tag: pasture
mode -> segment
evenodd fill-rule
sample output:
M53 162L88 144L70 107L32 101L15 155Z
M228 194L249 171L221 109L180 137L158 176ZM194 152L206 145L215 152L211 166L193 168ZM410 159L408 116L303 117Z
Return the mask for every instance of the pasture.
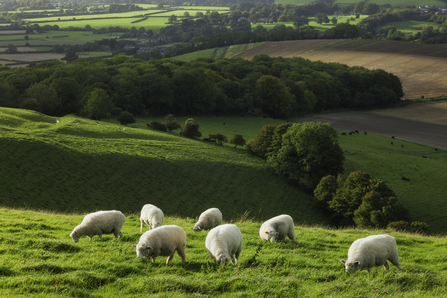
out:
M386 23L383 25L376 27L375 30L377 31L383 28L384 27L390 26L394 26L397 30L402 32L406 34L416 34L417 32L421 32L424 26L432 26L435 28L439 26L438 24L431 22L430 22L410 20L408 21L392 22Z
M295 225L296 241L272 242L261 242L259 235L260 222L243 216L230 221L224 212L224 223L235 223L243 233L243 249L237 265L216 266L205 250L206 231L196 233L191 229L200 210L193 211L190 218L165 217L164 224L175 224L184 229L187 235L186 264L182 263L176 253L171 264L165 265L166 257L158 257L154 264L148 259L137 259L135 249L131 245L137 243L141 234L139 230L139 214L128 214L122 230L123 238L113 240L113 235L104 235L101 242L96 235L90 243L87 237L82 237L77 244L68 237L73 228L81 222L83 215L40 212L0 208L0 231L2 236L0 243L0 291L4 297L32 296L58 297L62 296L79 297L145 297L150 296L167 297L319 297L380 297L386 295L394 297L445 297L447 293L447 276L445 250L446 238L431 237L380 230L337 230L320 227ZM370 276L365 270L354 274L346 273L339 259L346 259L349 246L356 239L380 233L388 233L396 238L402 270L398 271L392 264L388 272L381 267L373 268ZM142 204L152 202L149 197Z
M107 208L118 208L125 212L138 213L141 203L148 198L168 214L186 217L196 210L218 207L227 214L227 218L234 218L248 211L253 218L264 218L283 213L291 213L297 223L315 224L320 223L329 224L323 211L315 208L312 195L301 191L276 174L263 160L250 155L247 151L227 143L222 146L182 137L178 131L167 133L148 130L145 124L155 121L164 121L158 118L140 119L124 129L114 119L98 122L70 115L58 119L30 112L1 108L0 124L3 128L0 140L2 151L0 172L7 187L0 192L0 204L9 207L81 212ZM435 233L447 234L446 207L444 203L444 170L447 165L447 152L435 151L432 147L396 139L396 146L391 146L389 136L361 135L339 138L340 145L345 152L345 172L363 170L385 181L396 193L398 199L410 210L411 220L427 222ZM223 133L230 139L236 134L241 134L247 141L254 138L261 127L267 124L279 125L283 121L266 118L240 117L194 117L199 124L203 139L210 134ZM178 117L178 123L183 124L187 117ZM402 176L409 177L411 181L401 181Z

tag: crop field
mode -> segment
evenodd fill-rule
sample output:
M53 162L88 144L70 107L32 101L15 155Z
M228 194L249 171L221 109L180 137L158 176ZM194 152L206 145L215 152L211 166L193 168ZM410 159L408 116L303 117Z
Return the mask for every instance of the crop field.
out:
M350 66L360 66L370 69L383 69L398 76L402 82L405 98L433 97L447 95L447 82L445 78L447 74L447 54L446 47L441 45L429 45L414 43L406 43L394 41L374 40L348 40L344 41L334 40L304 40L298 41L272 42L243 53L237 57L252 59L255 55L266 54L272 56L292 57L299 56L310 60L346 64Z
M447 293L447 270L445 253L446 238L393 232L384 230L336 230L319 227L295 225L296 241L270 242L261 242L259 235L260 222L244 216L229 222L224 213L224 223L234 223L243 233L243 248L237 265L216 266L205 250L206 231L195 233L192 229L198 209L190 219L169 216L165 218L164 225L176 224L187 232L186 263L182 263L176 252L171 264L165 265L166 257L159 256L153 264L149 259L137 258L135 250L131 245L138 243L140 235L138 214L126 214L126 221L122 230L123 238L113 240L113 235L104 235L102 242L96 235L90 243L87 237L81 238L78 243L73 243L68 234L82 221L83 215L71 215L1 208L0 213L0 231L2 235L0 246L0 291L4 297L30 296L58 297L62 296L77 297L145 297L149 296L168 297L376 297L387 295L394 297L445 297ZM396 238L402 270L398 271L392 264L388 272L381 267L373 268L369 276L365 270L354 274L344 272L344 267L339 260L346 259L349 246L356 239L386 233Z
M168 17L150 17L147 19L137 23L130 23L141 18L135 18L120 18L112 19L82 20L78 20L59 22L47 22L39 23L40 26L49 25L53 26L53 25L57 24L61 29L65 29L71 26L74 27L83 28L88 25L95 29L99 29L104 27L107 28L111 26L115 27L117 26L130 29L130 28L134 27L138 28L143 27L147 30L150 29L158 33L160 29L167 26Z
M39 18L23 19L23 20L32 24L39 22L50 22L65 21L72 20L77 19L75 20L96 19L107 19L126 18L130 18L144 15L148 13L156 13L166 11L164 10L144 10L142 11L135 11L118 13L100 14L91 14L71 16L67 16L47 17Z

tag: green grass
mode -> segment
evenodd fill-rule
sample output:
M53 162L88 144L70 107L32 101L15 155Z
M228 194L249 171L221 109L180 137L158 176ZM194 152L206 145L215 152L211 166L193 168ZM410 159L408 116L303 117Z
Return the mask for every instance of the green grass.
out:
M195 16L197 12L202 12L204 15L208 11L201 8L202 9L193 10L188 8L188 9L183 10L179 10L169 11L155 15L158 16L164 16L168 17L172 15L174 15L178 17L183 17L186 11L187 12L188 12L192 18L193 17ZM219 14L228 13L228 10L219 10L215 9L212 11L217 11Z
M179 56L174 57L173 59L181 61L189 62L195 59L200 58L212 58L213 54L215 51L215 49L206 49L208 50L204 50L190 53Z
M73 20L74 17L76 20L95 19L105 19L128 18L132 17L141 16L148 13L153 13L165 11L166 10L142 10L140 11L136 11L116 13L102 14L88 14L84 15L66 16L47 17L37 18L23 19L23 21L33 23L40 22L59 21L64 21Z
M281 213L292 213L297 223L327 223L325 215L314 208L311 195L300 191L275 174L264 161L250 155L243 149L227 144L221 147L201 141L184 138L176 132L162 133L148 130L145 124L155 121L164 121L160 118L138 119L137 123L129 125L126 130L114 120L102 121L99 127L96 122L71 115L60 118L61 122L56 125L56 118L20 110L0 108L0 125L3 129L0 140L1 155L0 170L5 187L0 190L0 205L70 212L74 210L89 211L106 208L119 208L126 212L137 212L143 203L154 203L170 215L191 216L201 210L216 205L232 218L249 211L251 217L262 218ZM385 181L395 192L399 201L410 210L411 220L427 222L435 233L447 234L447 206L444 201L445 169L447 165L447 153L435 150L429 146L398 140L391 147L389 138L372 135L357 134L353 136L340 137L339 142L346 155L345 172L361 170ZM237 133L242 135L247 141L254 138L261 127L267 124L279 125L281 120L247 117L194 117L199 124L203 138L210 134L223 133L230 139ZM187 117L178 117L178 122L183 124ZM410 182L401 180L402 176L410 178Z
M171 264L165 265L166 257L158 257L154 263L147 259L138 259L132 244L137 243L140 236L138 215L126 214L127 218L122 230L124 238L114 239L112 235L104 235L102 242L96 235L90 243L87 237L81 238L78 243L73 243L68 235L81 221L84 215L69 215L2 208L0 212L0 291L4 297L146 297L150 296L163 297L379 297L445 297L447 293L447 271L445 251L446 239L379 230L337 230L297 225L295 229L296 240L271 243L261 242L259 236L260 223L243 217L233 222L240 228L244 239L242 252L238 265L216 266L209 257L205 249L206 232L194 233L191 228L195 223L195 218L166 217L164 224L174 224L183 228L187 233L186 264L181 263L180 257L176 254ZM356 239L387 232L396 238L402 272L391 265L388 273L381 267L373 268L370 276L364 271L353 274L346 273L339 259L346 259L349 246ZM224 212L224 222L228 222Z
M377 31L383 28L384 27L390 26L394 26L397 30L407 34L415 34L418 32L422 32L423 27L426 26L432 26L435 28L439 26L440 25L433 22L431 22L430 22L410 20L411 21L390 22L380 26L376 27L375 30Z
M151 119L140 119L138 123L128 126L126 130L115 120L110 123L93 121L69 115L60 119L60 123L56 123L56 119L35 113L12 109L0 108L0 125L3 129L0 140L1 155L0 160L0 172L7 187L0 190L0 205L62 211L67 212L113 208L128 212L138 212L143 204L150 202L160 207L166 214L188 216L196 216L198 211L214 206L226 213L228 219L250 211L250 216L263 217L293 211L296 221L311 223L327 222L326 217L315 209L311 196L287 184L285 180L274 173L261 159L251 156L246 150L234 148L229 144L221 147L198 140L187 139L176 133L165 133L148 130L146 125ZM278 124L282 121L261 118L254 120L243 117L219 119L211 118L197 118L202 123L201 131L205 137L210 133L226 133L230 139L237 132L249 140L265 124ZM185 118L179 118L181 124ZM225 127L221 121L227 121Z

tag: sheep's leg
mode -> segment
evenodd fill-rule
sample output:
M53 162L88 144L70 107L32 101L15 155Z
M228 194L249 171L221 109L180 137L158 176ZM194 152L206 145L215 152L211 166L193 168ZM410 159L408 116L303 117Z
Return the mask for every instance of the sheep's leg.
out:
M383 265L386 270L389 270L389 265L387 261L385 261L384 265Z
M234 261L235 266L238 262L238 260L240 253L240 251L237 251L235 254Z
M175 250L168 258L166 262L166 264L169 264L172 260L174 256Z
M143 230L143 226L144 222L142 221L140 221L141 225L140 223L140 232L144 231Z
M186 263L186 257L185 250L183 247L182 249L178 249L177 252L182 259L182 262L185 263Z
M98 235L101 241L103 241L102 235L100 234Z

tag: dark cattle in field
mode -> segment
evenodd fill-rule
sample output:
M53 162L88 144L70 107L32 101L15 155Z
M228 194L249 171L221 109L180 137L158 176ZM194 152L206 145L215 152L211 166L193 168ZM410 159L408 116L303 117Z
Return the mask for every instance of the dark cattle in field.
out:
M392 139L395 139L394 135L393 137L392 135Z
M346 133L342 133L340 134L346 136Z
M359 131L358 130L354 130L356 131L354 132L359 134Z
M426 156L422 156L424 158L428 158Z
M403 148L404 146L402 143L401 147Z
M349 135L352 135L352 132L349 132Z
M405 181L410 181L410 179L405 177L400 178Z
M367 135L367 132L364 132L365 135Z
M436 149L435 147L435 151L438 151L437 147Z
M391 145L393 145L393 142L391 142Z

